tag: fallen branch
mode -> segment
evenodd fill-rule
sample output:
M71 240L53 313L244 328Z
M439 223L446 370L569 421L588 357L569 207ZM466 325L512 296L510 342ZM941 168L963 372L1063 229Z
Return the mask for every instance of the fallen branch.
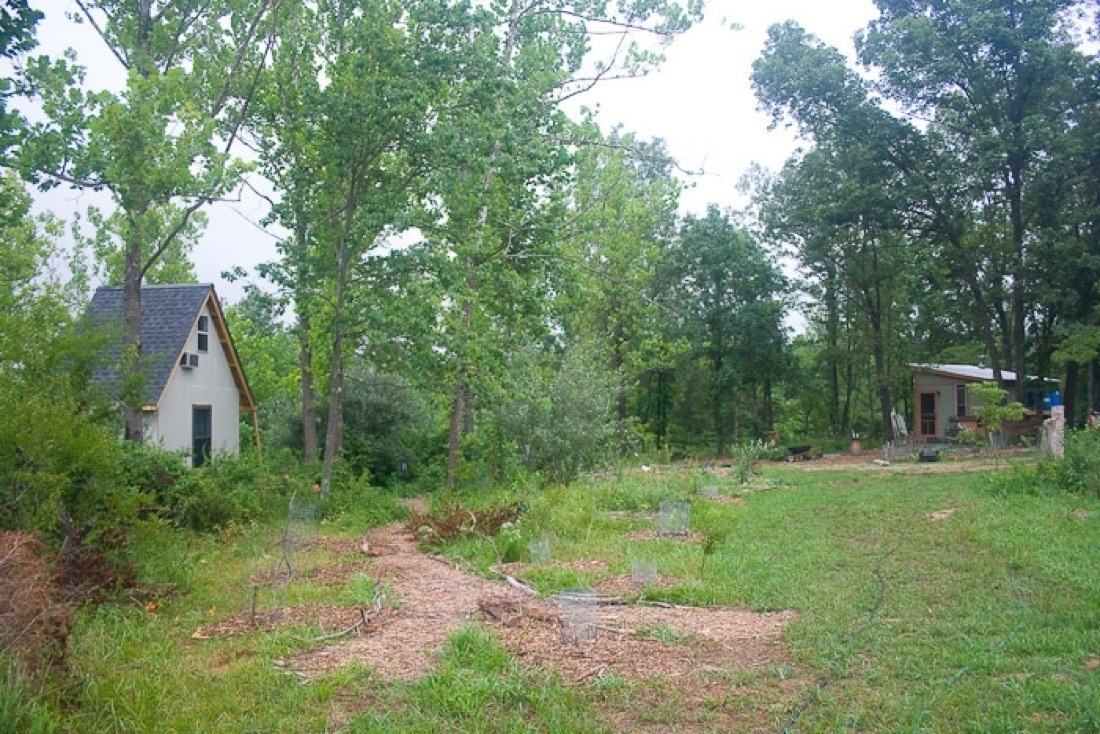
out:
M540 595L538 591L530 586L518 580L514 577L502 571L495 566L491 566L490 570L503 578L511 586L531 596L536 597Z
M307 640L302 638L295 638L302 641L316 644L348 635L359 630L373 620L380 616L385 598L385 593L380 593L375 596L372 611L368 614L363 607L359 607L360 618L356 623L343 630L319 637Z
M519 581L510 575L504 574L505 581L511 586L531 596L535 597L539 596L539 592L533 588Z
M650 606L665 609L695 609L706 608L704 607L694 607L674 604L653 600L638 600L635 604L645 606Z
M598 629L600 630L625 636L630 636L638 634L637 629L627 628L621 628L602 625L598 625Z
M579 683L595 675L602 674L606 668L606 664L602 664L593 668L576 678L574 682Z

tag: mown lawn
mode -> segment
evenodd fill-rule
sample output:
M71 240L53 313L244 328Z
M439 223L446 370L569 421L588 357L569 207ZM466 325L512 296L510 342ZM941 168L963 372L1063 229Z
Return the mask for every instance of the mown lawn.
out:
M521 499L527 509L513 532L512 551L531 538L549 536L558 560L602 558L612 574L627 573L639 543L630 532L653 525L652 513L662 499L691 498L693 532L714 539L703 567L703 543L653 543L661 573L679 578L679 585L650 594L680 604L741 606L760 611L794 609L799 615L784 637L804 685L796 703L771 717L776 732L1100 732L1100 502L1085 497L1027 493L1010 471L945 473L921 470L920 466L809 471L784 465L766 465L758 479L739 505L702 500L699 488L717 484L725 497L743 491L732 482L689 469L651 474L630 473L552 490L456 498L472 504ZM277 532L258 529L218 539L151 539L146 572L152 581L173 581L181 591L156 609L127 605L82 611L71 641L71 675L55 712L63 730L78 732L195 732L607 731L607 702L629 706L631 694L650 701L652 692L624 686L609 693L606 680L567 688L551 676L523 669L476 626L456 636L434 673L417 683L393 685L355 668L308 684L276 667L275 660L308 645L316 630L290 629L223 640L193 640L194 629L246 608L248 573L269 562ZM476 569L494 564L509 540L472 537L449 542L442 550ZM548 568L528 578L544 593L591 580ZM352 604L356 594L323 592L304 581L295 598ZM741 700L776 680L764 674L731 682ZM652 731L703 730L698 724L681 730L674 707L664 712ZM322 533L352 533L346 525L320 528Z

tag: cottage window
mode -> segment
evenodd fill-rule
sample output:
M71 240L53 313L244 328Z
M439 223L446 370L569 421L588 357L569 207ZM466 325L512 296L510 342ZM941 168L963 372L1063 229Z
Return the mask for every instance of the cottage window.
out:
M967 392L966 385L962 384L956 386L956 417L963 417L967 415L967 401L966 403Z
M204 353L208 352L209 334L209 318L205 315L198 316L197 329L197 352Z
M193 406L192 411L192 467L199 467L205 464L211 456L212 444L212 410L210 406Z

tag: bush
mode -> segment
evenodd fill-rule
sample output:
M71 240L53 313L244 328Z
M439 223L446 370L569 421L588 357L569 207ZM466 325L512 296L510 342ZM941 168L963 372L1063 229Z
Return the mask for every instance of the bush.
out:
M759 439L734 446L731 451L736 477L740 484L746 484L752 476L757 475L756 466L762 460L768 458L774 454L774 444Z
M433 423L421 397L410 382L399 375L378 373L357 362L351 366L346 376L343 456L351 471L357 475L367 471L376 483L386 485L406 479L417 470L418 447L433 428Z
M1064 442L1065 453L1063 460L1046 459L1042 462L1050 465L1050 474L1059 487L1066 491L1086 494L1100 498L1100 428L1086 428L1081 430L1067 432Z
M322 515L325 520L348 526L352 526L358 531L405 518L408 514L404 507L399 504L395 496L372 485L368 474L352 477L342 471L336 475L328 500L321 506Z
M1068 492L1100 498L1100 428L1088 428L1077 431L1067 431L1064 442L1065 452L1064 459L1044 458L1031 465L1019 464L1013 466L1014 471L1008 475L990 477L989 481L996 494L1026 493L1031 494L1050 492Z
M187 467L181 454L143 445L125 444L119 470L119 482L146 499L155 512L174 526L202 532L214 532L232 523L246 525L268 517L281 506L291 487L304 482L289 473L277 474L260 466L252 455L247 453L239 456L218 455L199 469Z
M579 349L569 351L555 370L545 366L538 350L530 348L519 352L509 369L494 415L495 421L503 436L507 436L522 465L530 471L542 472L558 482L570 482L583 470L594 467L607 456L609 441L615 433L615 423L611 416L615 381L592 356Z

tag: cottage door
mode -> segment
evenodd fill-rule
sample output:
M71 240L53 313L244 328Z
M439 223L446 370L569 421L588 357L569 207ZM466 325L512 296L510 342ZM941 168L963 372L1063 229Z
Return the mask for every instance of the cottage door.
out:
M937 393L933 392L927 392L919 394L919 416L920 436L923 438L933 438L937 437L937 419L936 404Z
M212 446L212 419L210 406L193 406L192 413L192 467L200 467L210 458Z

